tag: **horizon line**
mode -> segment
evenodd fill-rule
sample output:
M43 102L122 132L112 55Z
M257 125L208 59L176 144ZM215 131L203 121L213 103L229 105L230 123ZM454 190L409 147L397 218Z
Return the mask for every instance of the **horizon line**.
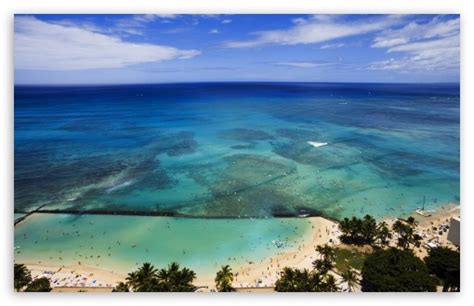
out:
M460 85L461 81L433 82L367 82L345 81L180 81L176 82L152 82L130 83L58 83L52 83L48 84L36 83L31 83L13 84L14 87L20 86L27 87L75 87L98 86L110 86L145 85L170 85L177 84L175 85L184 84L234 84L257 83L262 83L299 84L358 84L403 85L418 85L416 84L427 85L434 84L446 85L450 84L455 85Z

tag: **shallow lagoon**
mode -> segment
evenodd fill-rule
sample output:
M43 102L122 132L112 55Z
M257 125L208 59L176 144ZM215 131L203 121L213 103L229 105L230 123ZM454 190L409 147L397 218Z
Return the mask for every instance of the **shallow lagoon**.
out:
M192 269L200 276L213 276L222 265L229 264L234 267L251 261L256 263L283 250L295 250L307 231L311 229L311 223L306 219L289 218L249 219L214 219L130 216L110 216L47 214L35 214L15 227L15 262L48 265L76 265L80 262L83 265L126 273L134 269L142 263L148 261L159 267L164 267L173 260ZM284 248L277 248L271 241L280 240L284 242Z

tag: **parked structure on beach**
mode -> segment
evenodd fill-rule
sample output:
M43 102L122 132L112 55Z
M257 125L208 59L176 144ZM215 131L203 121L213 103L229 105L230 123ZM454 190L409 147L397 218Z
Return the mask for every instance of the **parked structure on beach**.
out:
M447 239L455 245L458 246L460 246L460 218L458 217L452 217L450 220L450 225L448 234Z

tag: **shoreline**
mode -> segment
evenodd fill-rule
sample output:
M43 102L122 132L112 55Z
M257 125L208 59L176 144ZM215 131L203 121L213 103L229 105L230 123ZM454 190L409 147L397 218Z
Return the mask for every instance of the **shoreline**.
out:
M316 245L328 243L332 239L335 243L337 240L337 223L322 217L309 217L305 218L299 218L302 222L306 222L310 223L308 229L302 234L304 242L296 246L287 249L283 249L272 256L268 256L257 262L253 262L245 260L245 263L222 262L222 265L229 264L234 272L234 286L246 288L251 287L271 287L278 276L278 272L285 266L297 266L302 268L311 266L311 262L315 259L316 254L314 250ZM108 287L112 288L117 282L124 281L129 271L125 271L106 269L83 264L79 265L75 264L69 265L49 263L40 264L28 261L24 261L20 263L24 263L31 271L33 277L48 276L53 282L58 279L58 283L52 284L55 287L70 287L65 284L77 284L79 289L93 287ZM215 287L214 281L216 270L204 274L198 273L194 283L198 287L207 287L210 289ZM95 279L96 283L90 283Z
M284 249L273 256L266 257L258 262L248 262L244 264L230 265L234 274L234 287L244 290L250 288L268 288L273 287L279 272L285 266L302 269L312 267L312 263L316 258L315 246L319 245L330 244L334 246L352 247L353 246L340 244L338 237L340 233L338 229L338 222L322 216L299 218L300 220L309 222L310 226L303 235L303 242L296 247L288 249ZM59 291L82 290L91 290L107 288L112 289L117 282L124 281L129 271L116 271L85 265L64 265L36 264L22 261L31 271L33 277L41 277L45 271L54 273L50 276L52 280L64 280L52 285ZM421 247L415 250L415 254L422 258L427 255L427 251L424 246L427 240L431 239L430 233L433 234L432 227L437 224L449 222L450 217L460 216L460 205L449 203L438 208L428 217L421 216L413 212L412 214L418 223L417 231L425 235ZM214 279L216 271L211 271L205 274L198 274L194 282L197 287L207 287L197 291L208 291L215 288ZM389 217L378 220L386 222L390 226L399 218ZM446 234L441 236L440 245L447 244ZM78 286L63 286L64 283L73 284ZM228 264L223 261L222 265Z

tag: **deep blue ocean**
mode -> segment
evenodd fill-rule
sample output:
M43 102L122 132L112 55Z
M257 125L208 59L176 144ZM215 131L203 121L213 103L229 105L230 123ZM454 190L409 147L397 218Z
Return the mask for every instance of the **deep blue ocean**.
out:
M181 84L51 87L15 86L14 135L14 174L15 207L16 211L27 211L46 203L45 208L63 210L148 211L207 217L268 217L278 215L321 214L335 218L369 213L377 217L401 215L425 204L425 209L433 209L449 202L460 203L460 90L458 84L409 84L275 83L193 83ZM323 144L315 147L307 142Z

